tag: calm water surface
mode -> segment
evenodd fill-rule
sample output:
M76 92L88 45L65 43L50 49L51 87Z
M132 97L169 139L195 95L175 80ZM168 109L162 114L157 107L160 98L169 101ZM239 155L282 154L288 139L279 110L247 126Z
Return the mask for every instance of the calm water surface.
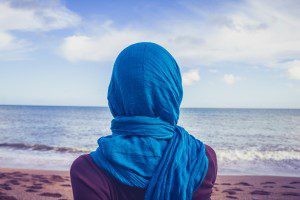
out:
M243 174L300 176L300 109L212 109L190 108L181 110L180 125L184 126L189 132L215 149L217 153L220 174ZM68 169L73 159L81 154L89 152L97 147L97 139L102 136L110 134L110 122L112 118L108 108L92 107L65 107L43 106L0 106L0 167L34 168L39 169L57 169L61 170Z

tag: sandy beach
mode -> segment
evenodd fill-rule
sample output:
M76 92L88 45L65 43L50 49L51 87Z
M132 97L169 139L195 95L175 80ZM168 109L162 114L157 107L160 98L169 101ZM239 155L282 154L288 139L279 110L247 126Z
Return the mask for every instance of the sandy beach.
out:
M49 200L53 199L57 199L61 200L66 199L72 199L72 191L70 182L69 171L57 171L35 170L13 169L2 169L0 171L0 199L7 200L21 199L24 200L47 199ZM218 176L217 182L213 190L212 198L217 200L222 199L286 199L293 200L300 199L300 177L287 177L265 176Z

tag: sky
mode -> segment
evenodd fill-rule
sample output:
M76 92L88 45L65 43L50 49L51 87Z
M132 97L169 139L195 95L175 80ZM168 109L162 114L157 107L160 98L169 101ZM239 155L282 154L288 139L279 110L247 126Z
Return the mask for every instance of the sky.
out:
M46 105L107 106L106 94L114 61L119 52L130 44L143 41L150 41L162 45L174 56L180 67L183 79L184 91L183 107L254 108L300 108L300 5L298 0L270 0L220 1L214 0L176 1L150 1L138 0L134 1L74 0L46 0L40 1L32 0L14 1L0 0L0 104L9 105Z

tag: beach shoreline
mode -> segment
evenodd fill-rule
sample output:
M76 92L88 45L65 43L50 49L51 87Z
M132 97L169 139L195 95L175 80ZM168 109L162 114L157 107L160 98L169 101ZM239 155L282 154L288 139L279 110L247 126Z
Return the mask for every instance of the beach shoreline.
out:
M40 199L73 199L70 181L69 171L42 170L26 169L4 168L0 168L0 199L11 199L9 200L18 199L26 200L33 199L31 200ZM212 198L213 200L226 199L300 199L300 177L267 176L228 175L219 175L216 183L213 189Z

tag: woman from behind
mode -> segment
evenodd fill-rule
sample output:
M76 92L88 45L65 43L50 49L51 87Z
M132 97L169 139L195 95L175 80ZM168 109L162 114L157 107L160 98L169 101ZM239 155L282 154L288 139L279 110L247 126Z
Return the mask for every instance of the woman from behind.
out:
M162 47L153 43L144 42L131 45L120 53L115 62L108 91L109 108L114 118L111 123L112 134L98 139L98 148L89 154L81 156L75 160L71 168L71 177L74 199L82 200L86 199L90 200L103 199L145 200L202 199L210 199L212 188L217 176L217 159L213 149L191 135L183 128L177 125L183 93L180 70L175 60L169 52Z

